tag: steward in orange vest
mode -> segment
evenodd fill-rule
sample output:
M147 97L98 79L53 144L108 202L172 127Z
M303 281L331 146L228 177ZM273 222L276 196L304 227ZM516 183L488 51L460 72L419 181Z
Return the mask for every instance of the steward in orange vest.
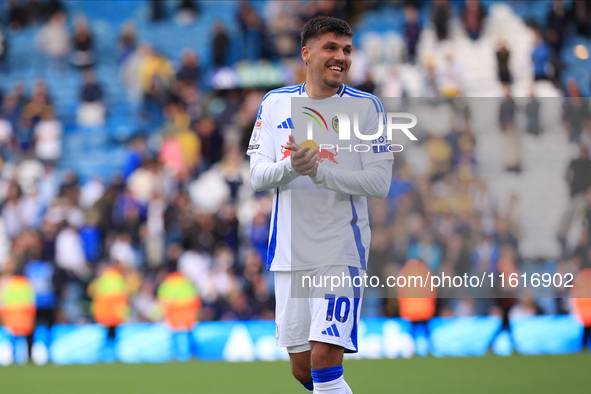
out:
M176 272L166 276L164 280L160 285L157 293L159 302L164 311L165 321L173 331L187 331L191 330L197 320L197 315L201 306L201 302L199 298L196 290L192 283L180 273Z
M129 302L124 278L118 269L109 266L92 284L93 301L91 307L91 311L96 322L102 325L111 328L122 324L129 313Z
M399 303L399 312L401 317L406 320L412 322L428 321L435 315L436 307L436 299L437 293L436 289L432 290L429 282L422 288L421 281L424 283L427 281L430 271L420 260L412 259L407 261L405 265L399 273L398 289ZM406 281L404 287L399 286L401 282L400 277L405 277Z
M34 332L36 310L34 289L29 279L23 276L12 276L5 285L0 296L0 312L3 324L14 337L28 336Z

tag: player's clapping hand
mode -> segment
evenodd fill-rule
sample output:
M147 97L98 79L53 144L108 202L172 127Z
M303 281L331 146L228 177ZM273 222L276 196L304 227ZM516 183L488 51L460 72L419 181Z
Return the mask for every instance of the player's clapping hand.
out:
M310 151L310 147L301 147L300 145L296 144L293 135L290 135L287 143L285 147L291 151L291 160L293 168L301 175L308 175L312 177L316 176L319 163L318 162L318 147Z

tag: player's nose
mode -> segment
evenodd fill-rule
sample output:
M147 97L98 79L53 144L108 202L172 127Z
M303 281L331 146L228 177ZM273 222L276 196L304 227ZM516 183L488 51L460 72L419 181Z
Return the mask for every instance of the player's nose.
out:
M336 51L334 58L335 62L338 62L344 64L345 60L345 54L343 49Z

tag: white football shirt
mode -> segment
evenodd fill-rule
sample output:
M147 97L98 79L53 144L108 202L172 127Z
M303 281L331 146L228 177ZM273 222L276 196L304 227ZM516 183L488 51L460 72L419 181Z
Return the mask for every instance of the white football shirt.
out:
M299 113L292 118L291 98L307 96L304 83L271 91L263 98L247 152L250 157L252 184L257 191L274 189L274 195L267 263L267 269L274 271L295 271L333 265L345 265L366 269L371 235L370 231L366 196L385 198L390 188L393 157L392 149L385 149L391 142L383 139L370 141L362 140L351 131L351 140L342 144L338 141L338 149L328 147L319 154L320 165L316 177L300 176L291 165L290 151L285 149L290 134L294 134L294 118L302 119ZM373 95L342 85L335 97L355 97L359 104L359 129L363 135L374 135L385 116L383 104ZM327 117L327 110L322 108L324 100L313 100L314 108L306 106L305 115L316 118L321 131L313 137L321 144L325 143L327 138L338 138L338 117ZM367 145L363 152L354 152L355 147ZM303 138L296 138L296 143L302 143Z

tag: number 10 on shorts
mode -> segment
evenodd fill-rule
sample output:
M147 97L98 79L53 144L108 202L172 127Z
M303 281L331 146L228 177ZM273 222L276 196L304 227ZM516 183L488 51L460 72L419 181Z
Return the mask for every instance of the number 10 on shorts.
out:
M332 321L334 315L334 319L339 322L342 323L346 322L349 314L350 308L350 301L347 297L343 296L339 297L336 301L336 306L335 301L336 295L332 294L326 294L324 299L328 301L327 315L326 320L328 321ZM343 310L343 303L344 305L344 313Z

